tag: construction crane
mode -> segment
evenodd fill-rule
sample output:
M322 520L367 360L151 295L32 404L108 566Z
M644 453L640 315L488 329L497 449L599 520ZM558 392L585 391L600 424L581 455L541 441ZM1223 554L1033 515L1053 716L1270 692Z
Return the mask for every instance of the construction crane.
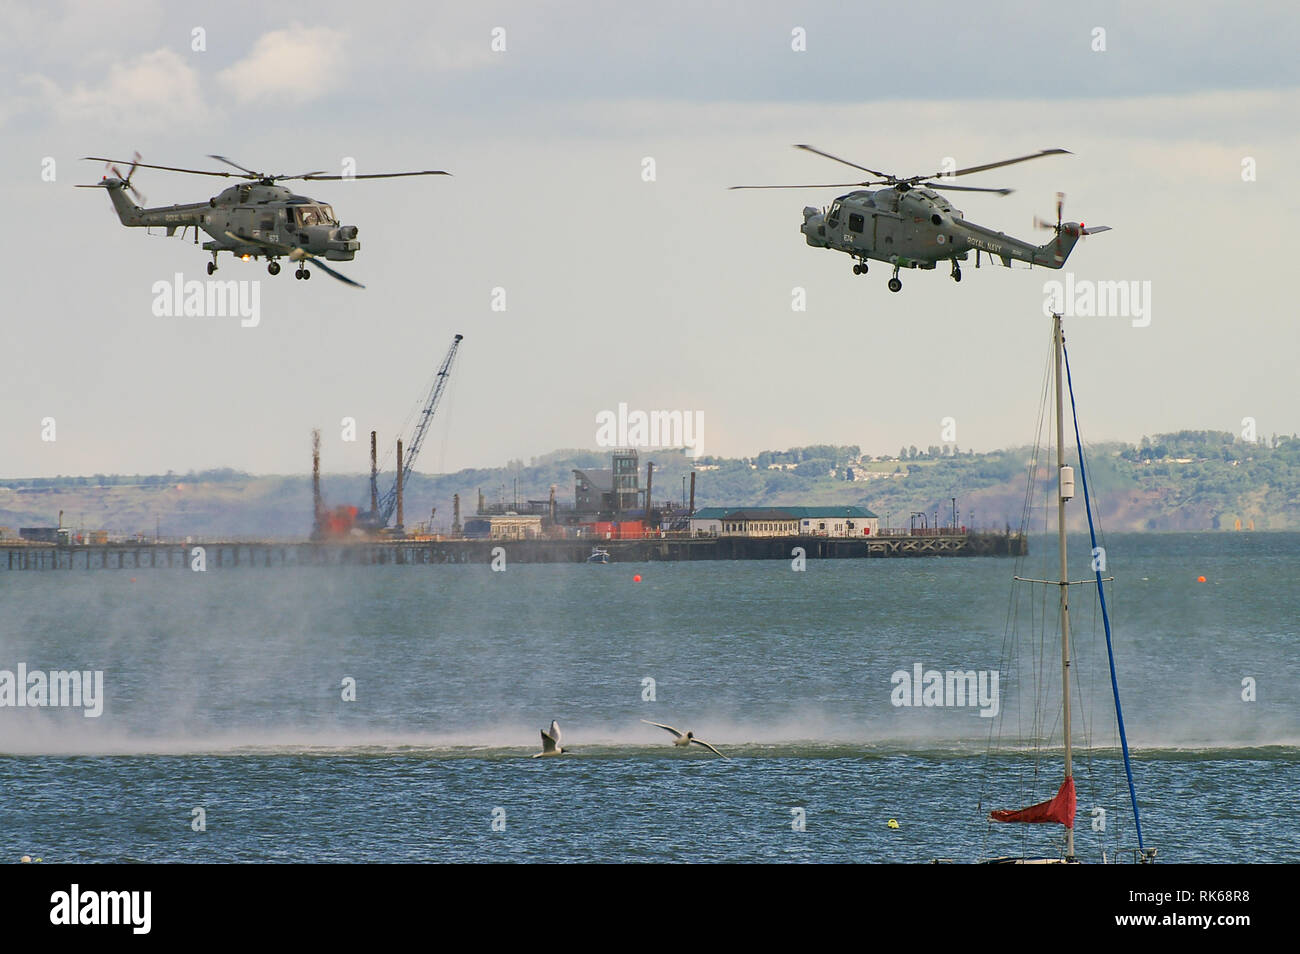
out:
M359 516L358 525L373 532L386 528L393 515L398 503L399 489L407 484L432 420L443 395L463 335L457 333L436 375L416 424L414 434L405 447L405 455L399 453L397 465L398 472L391 487L379 498L370 512ZM372 502L377 498L377 470L372 466L371 483Z

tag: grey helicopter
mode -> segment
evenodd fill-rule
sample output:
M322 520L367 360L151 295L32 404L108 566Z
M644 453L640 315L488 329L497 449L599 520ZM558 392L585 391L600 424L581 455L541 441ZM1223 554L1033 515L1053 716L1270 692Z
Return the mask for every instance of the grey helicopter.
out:
M332 175L319 171L294 175L257 173L219 155L208 156L240 171L236 172L200 170L142 163L137 152L125 176L119 171L125 160L84 157L106 163L108 172L99 182L79 188L105 188L122 224L129 227L162 227L169 237L193 227L195 245L200 230L212 238L201 246L213 256L206 269L210 276L218 269L217 253L228 252L242 260L267 258L267 272L276 276L282 269L277 259L284 258L297 264L295 279L310 279L309 263L342 282L358 288L365 287L324 263L353 260L360 247L357 227L340 225L330 205L293 192L278 182L297 180L316 181L450 175L440 170L344 175ZM138 167L245 180L202 202L150 208L142 207L145 200L131 181ZM128 192L142 204L136 204L127 197Z
M1046 149L1026 156L923 176L898 177L873 170L803 143L795 147L868 173L875 179L853 183L805 185L742 185L730 189L790 189L855 188L833 200L828 208L804 207L801 230L809 246L848 253L855 261L853 274L867 274L869 258L894 266L888 286L892 293L902 289L899 271L904 268L934 269L939 261L951 261L951 279L961 282L960 262L968 260L968 253L974 249L978 269L982 253L1010 268L1012 258L1053 269L1061 268L1080 237L1109 230L1107 226L1086 227L1080 222L1061 222L1064 194L1057 193L1056 223L1035 218L1035 227L1055 230L1055 239L1040 247L966 220L962 211L954 208L939 191L984 192L1005 196L1014 190L953 185L949 179L1051 155L1070 154L1066 149ZM887 186L874 192L865 188L872 186Z

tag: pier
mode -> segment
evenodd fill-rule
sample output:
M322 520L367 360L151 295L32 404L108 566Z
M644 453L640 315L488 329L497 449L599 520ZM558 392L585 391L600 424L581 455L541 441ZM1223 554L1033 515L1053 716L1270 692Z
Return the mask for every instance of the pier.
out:
M492 540L486 539L369 539L341 542L278 542L266 541L134 542L99 544L0 543L0 570L88 571L168 568L189 570L200 559L205 570L221 569L340 565L349 566L459 564L490 563L501 549L510 563L584 563L595 545L609 552L612 563L696 560L772 560L793 558L798 547L808 559L992 556L1017 556L1026 552L1026 539L1018 534L973 532L962 534L924 535L898 534L867 538L834 538L823 536L671 536L626 540L585 538Z

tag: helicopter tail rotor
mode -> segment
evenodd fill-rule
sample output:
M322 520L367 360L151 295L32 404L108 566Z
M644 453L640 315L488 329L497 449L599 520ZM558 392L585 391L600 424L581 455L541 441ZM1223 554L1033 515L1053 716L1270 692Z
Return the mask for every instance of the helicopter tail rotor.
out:
M1062 218L1064 198L1064 193L1056 192L1056 223L1042 219L1037 216L1034 217L1034 227L1040 229L1051 229L1055 231L1056 235L1054 251L1057 258L1062 258Z
M122 181L123 185L136 199L139 205L143 207L148 203L145 197L133 184L131 180L143 156L136 150L129 170L124 176L119 168L112 160L106 163L106 170L110 172L118 179Z
M1056 210L1057 218L1055 222L1034 216L1034 228L1054 230L1055 236L1053 241L1040 247L1039 251L1044 253L1044 260L1034 259L1035 263L1054 268L1061 268L1077 242L1089 235L1110 230L1109 226L1099 226L1087 227L1081 222L1062 222L1064 194L1057 192L1056 197Z

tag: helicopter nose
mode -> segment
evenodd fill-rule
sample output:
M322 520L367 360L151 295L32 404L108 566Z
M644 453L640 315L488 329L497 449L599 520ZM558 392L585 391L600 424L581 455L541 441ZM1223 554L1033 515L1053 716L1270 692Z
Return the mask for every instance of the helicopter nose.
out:
M825 220L824 213L815 207L805 207L803 211L804 220L800 230L806 235L806 244L816 247L827 247Z

